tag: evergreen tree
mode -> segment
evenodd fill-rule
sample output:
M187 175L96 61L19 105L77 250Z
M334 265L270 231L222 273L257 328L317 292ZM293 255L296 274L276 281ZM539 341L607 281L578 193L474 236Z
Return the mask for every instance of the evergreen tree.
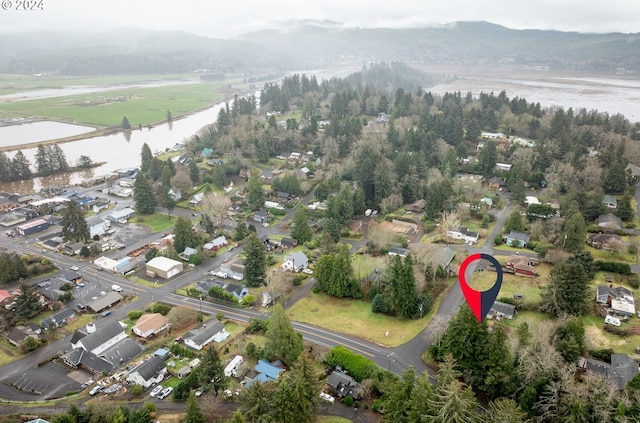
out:
M14 308L14 313L19 316L29 319L37 315L43 308L43 306L40 301L40 295L34 286L22 282L20 286L21 293L16 298Z
M272 313L268 320L265 336L266 340L264 348L264 356L270 359L277 358L282 360L286 365L290 365L296 361L302 352L303 348L301 337L295 332L291 323L280 304L277 304L273 309Z
M51 163L48 155L44 145L38 144L36 153L35 158L36 163L35 164L37 173L42 176L47 176L52 174Z
M277 387L273 395L272 411L274 422L299 422L297 414L298 410L293 399L293 393L287 377L280 377L277 382Z
M487 414L488 419L488 423L527 423L532 421L527 418L526 413L522 410L514 400L506 398L500 398L489 403L489 410Z
M322 232L328 235L333 242L333 243L337 243L340 239L340 229L337 221L333 218L330 217L326 219L322 229Z
M181 216L179 216L176 221L174 228L174 248L180 255L187 247L194 248L199 247L201 239L196 233L190 220Z
M0 182L8 182L13 180L12 165L11 161L4 152L0 152Z
M157 198L149 182L143 173L140 173L137 177L134 184L134 197L135 207L138 212L142 214L153 214L157 205Z
M432 398L433 392L432 384L429 379L429 375L425 372L417 379L415 387L412 390L408 402L409 402L408 421L412 423L418 423L422 421L423 417L427 415L429 410L429 402Z
M273 421L271 417L272 407L272 400L274 384L272 383L267 383L255 382L243 390L241 405L245 419L249 422L256 423L270 423Z
M124 116L121 122L121 125L123 129L127 130L131 129L131 125L126 116Z
M302 354L295 363L289 374L289 382L292 386L292 400L296 408L297 422L307 423L312 421L319 404L319 398L318 393L321 389L322 385L319 381L317 373L312 362L307 356Z
M603 187L606 192L617 192L615 193L623 192L627 186L626 177L626 171L625 173L626 164L621 162L620 160L617 160L609 167L606 173L603 183Z
M390 279L391 299L394 309L404 318L413 318L418 317L419 305L419 300L416 294L416 287L415 276L413 270L413 260L409 254L403 261L401 257L396 255L392 259L389 268Z
M314 273L319 289L330 295L338 297L358 297L360 293L359 285L352 278L352 274L351 263L348 248L344 246L338 246L333 254L329 254L323 255L318 259Z
M480 152L478 157L480 169L482 173L485 178L491 176L494 172L497 161L497 150L495 141L487 141L484 145Z
M570 252L578 252L583 250L586 238L586 224L584 218L581 213L578 212L573 214L566 220L563 233L563 249Z
M77 166L81 169L88 169L92 167L93 165L92 159L88 156L84 155L81 155L78 160Z
M621 220L626 221L630 221L634 217L634 213L631 204L632 197L630 192L626 191L623 197L617 204L616 214Z
M264 206L265 201L265 197L263 189L259 179L257 175L253 176L253 174L248 183L247 188L247 203L249 207L252 211L256 211L260 209Z
M206 423L205 418L199 405L196 397L194 393L191 393L188 398L187 403L186 410L186 414L184 419L184 423Z
M69 168L65 154L61 147L57 144L54 144L52 148L52 156L55 160L56 166L52 170L55 172L66 172Z
M353 193L352 200L353 211L354 215L363 215L366 210L366 198L364 190L359 186L354 189Z
M525 223L519 211L515 209L510 215L504 226L504 233L508 233L512 231L517 231L521 232L525 231Z
M312 239L312 233L307 218L306 208L302 206L299 206L296 211L293 220L291 232L291 237L297 240L300 245Z
M65 209L63 210L61 222L60 224L62 228L61 232L64 239L66 241L70 240L86 242L90 237L90 231L82 210L80 206L74 201L67 201L65 204Z
M32 174L30 167L31 163L22 152L21 150L18 150L14 156L11 165L13 180L25 180L31 178Z
M200 380L202 385L207 385L211 384L216 395L228 385L228 379L224 373L224 366L215 347L208 347L202 359L201 367Z
M151 164L153 160L153 155L149 146L147 143L144 143L142 147L141 154L141 163L140 172L143 173L148 173L151 167Z
M455 368L455 360L448 356L439 371L436 380L436 387L431 398L428 402L428 406L429 410L427 415L423 417L424 421L436 423L480 423L482 420L478 414L477 409L477 402L474 394L470 387L465 386L463 383L457 380L460 374Z
M564 314L575 315L581 315L586 311L589 294L588 284L589 279L581 263L569 260L553 267L549 276L547 286L544 287L541 293L541 310L546 312L554 316L560 316Z
M264 246L256 234L252 233L248 237L245 242L244 252L245 254L245 272L244 274L248 287L258 287L264 285L266 274L266 255Z
M396 423L409 422L409 415L413 404L409 401L416 383L415 370L411 367L404 371L402 377L393 383L387 396L383 403L384 417L383 421Z
M189 174L191 180L194 185L198 184L200 180L200 170L197 165L195 161L196 160L190 160L188 164Z

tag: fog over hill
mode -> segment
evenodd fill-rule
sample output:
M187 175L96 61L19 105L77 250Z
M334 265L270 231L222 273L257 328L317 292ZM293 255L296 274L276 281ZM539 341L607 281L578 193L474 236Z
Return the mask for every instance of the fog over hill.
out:
M144 29L126 28L91 34L78 32L48 31L25 33L5 33L0 39L0 72L36 73L49 72L73 75L121 73L182 72L198 69L209 69L214 72L246 72L300 69L341 64L360 64L372 61L399 61L430 64L511 64L560 70L573 70L607 73L640 71L640 34L607 33L601 34L536 30L516 30L485 22L457 22L441 26L401 29L377 28L347 28L333 21L287 21L278 29L255 31L230 39L209 38L182 31L159 31Z

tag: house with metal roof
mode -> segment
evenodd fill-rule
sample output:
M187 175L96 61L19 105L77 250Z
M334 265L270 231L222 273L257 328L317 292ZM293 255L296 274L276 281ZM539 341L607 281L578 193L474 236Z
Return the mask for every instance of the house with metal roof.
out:
M526 233L512 230L505 237L505 244L510 246L514 246L523 247L530 241L530 235Z
M607 208L612 209L616 209L617 207L617 199L614 197L610 195L604 195L602 202Z
M516 313L515 306L497 301L495 301L486 317L490 319L502 320L503 319L512 319Z
M282 266L284 270L292 271L297 273L304 269L308 266L309 261L306 255L300 251L296 251L298 252L293 252L288 255L284 259Z

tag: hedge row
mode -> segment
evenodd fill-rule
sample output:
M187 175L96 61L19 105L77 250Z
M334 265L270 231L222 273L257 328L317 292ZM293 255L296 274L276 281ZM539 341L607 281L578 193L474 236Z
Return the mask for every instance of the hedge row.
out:
M378 367L376 363L359 354L354 353L343 346L336 346L328 352L326 359L327 364L332 368L340 366L357 381L361 381L371 376Z
M595 266L596 264L598 270L607 272L616 273L624 275L628 275L632 274L630 265L626 263L609 261L595 261Z

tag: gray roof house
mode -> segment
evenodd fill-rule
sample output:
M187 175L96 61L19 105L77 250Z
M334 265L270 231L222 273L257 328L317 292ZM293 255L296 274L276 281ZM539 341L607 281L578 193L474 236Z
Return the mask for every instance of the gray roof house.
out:
M309 261L305 254L299 251L293 252L288 255L284 259L282 266L284 270L292 271L297 273L304 269L308 266Z
M211 342L222 342L230 335L226 331L224 323L217 321L209 321L185 334L183 338L186 346L197 350L201 350L205 346Z
M579 362L579 366L588 373L608 380L612 382L618 390L622 390L633 377L640 373L638 362L625 354L611 354L611 364L601 361L588 358L581 358Z
M486 317L492 319L500 320L503 319L512 319L516 313L515 306L497 301L495 301Z
M505 244L511 246L516 246L522 247L527 244L530 240L530 235L526 233L511 230L505 237L506 239ZM516 244L517 241L517 245Z
M617 199L614 197L610 195L604 195L602 202L604 204L608 207L606 208L615 209L617 208Z
M130 382L140 385L147 388L155 383L160 383L164 378L167 372L167 367L163 359L154 355L149 359L137 366L128 373L125 379Z
M76 314L74 310L66 307L59 310L41 321L41 326L45 329L51 326L56 327L56 328L62 326L75 318Z
M360 398L360 391L359 384L350 376L342 372L334 371L329 377L326 383L329 387L332 393L338 397L343 398L349 395L356 400Z
M608 229L613 231L622 229L622 222L620 218L610 213L598 216L596 221L598 226L602 228Z

